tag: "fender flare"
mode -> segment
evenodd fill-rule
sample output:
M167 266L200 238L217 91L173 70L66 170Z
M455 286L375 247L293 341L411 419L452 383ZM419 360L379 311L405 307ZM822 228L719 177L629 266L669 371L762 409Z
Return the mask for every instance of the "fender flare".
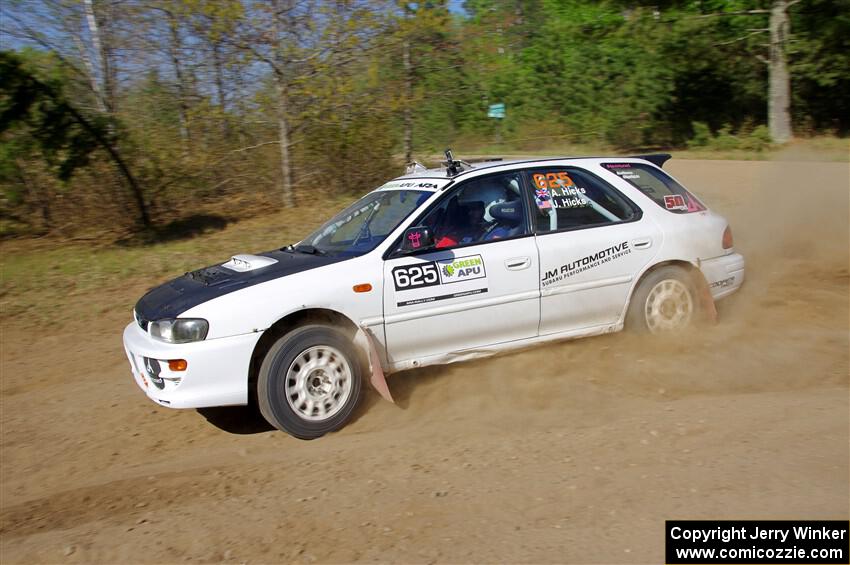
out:
M629 296L622 315L624 320L628 311L635 292L645 277L655 269L666 266L677 266L684 269L690 277L695 287L700 310L704 317L705 322L712 324L716 324L718 320L718 316L714 299L711 293L704 275L699 267L699 259L696 263L686 260L667 260L650 265L644 269L633 285L630 291Z

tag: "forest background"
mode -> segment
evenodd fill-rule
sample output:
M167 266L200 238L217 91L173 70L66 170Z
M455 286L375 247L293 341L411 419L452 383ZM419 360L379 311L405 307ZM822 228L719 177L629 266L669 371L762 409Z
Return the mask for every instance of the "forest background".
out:
M311 222L400 172L404 163L415 159L435 164L439 153L450 145L458 155L528 153L579 154L670 149L756 159L790 143L807 143L827 157L846 158L850 115L850 1L673 1L483 0L418 2L338 0L45 0L37 2L6 0L0 4L0 237L49 237L105 243L150 242L221 227L228 222L294 207L306 210ZM505 104L504 119L487 117L493 104Z

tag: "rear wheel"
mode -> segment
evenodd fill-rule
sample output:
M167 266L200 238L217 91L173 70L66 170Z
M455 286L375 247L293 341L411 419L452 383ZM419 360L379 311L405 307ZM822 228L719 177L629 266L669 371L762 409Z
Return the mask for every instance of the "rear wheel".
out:
M657 334L678 331L692 325L697 316L697 297L693 283L688 273L679 267L667 266L651 272L642 281L632 297L627 318L627 326L631 329Z
M271 425L300 439L313 439L340 428L349 420L359 400L361 389L361 367L353 343L342 333L328 326L310 325L295 329L279 339L268 351L260 368L257 384L258 403L262 414Z

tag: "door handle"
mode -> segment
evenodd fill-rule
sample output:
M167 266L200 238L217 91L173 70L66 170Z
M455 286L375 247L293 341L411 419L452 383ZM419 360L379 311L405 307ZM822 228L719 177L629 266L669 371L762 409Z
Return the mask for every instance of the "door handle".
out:
M647 249L651 247L652 243L652 238L641 238L639 239L632 240L632 246L636 249Z
M529 267L531 263L530 257L515 257L517 258L512 258L505 261L506 268L510 270L521 270L525 269Z

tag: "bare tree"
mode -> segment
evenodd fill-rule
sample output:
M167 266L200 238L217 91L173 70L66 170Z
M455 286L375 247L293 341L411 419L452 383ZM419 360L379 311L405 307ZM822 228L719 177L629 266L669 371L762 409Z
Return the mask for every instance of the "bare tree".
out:
M768 27L751 29L746 34L720 44L734 44L764 33L769 33L768 57L757 55L758 59L768 66L768 129L774 142L785 143L793 137L791 114L791 84L787 61L787 48L791 33L789 11L791 7L800 2L800 0L773 0L770 10L756 9L706 14L697 18L706 18L722 16L757 15L769 15Z
M84 109L84 104L69 105L70 111L84 129L90 130L109 155L120 177L124 179L137 207L139 223L145 228L151 227L150 215L141 187L121 154L116 142L114 123L117 109L115 38L114 34L115 20L114 2L96 2L92 0L80 0L76 2L64 2L57 0L45 0L41 10L34 12L32 18L27 20L12 15L14 29L9 33L24 41L37 45L52 52L64 65L85 82L94 97L94 112L107 120L109 127L106 136L94 131Z
M273 74L277 98L276 111L278 124L281 174L281 193L284 205L288 207L294 206L293 173L290 158L290 124L287 116L288 102L288 89L286 73L287 61L286 27L293 25L291 14L293 8L292 0L275 0L274 21Z
M433 68L436 61L444 61L451 49L447 49L446 35L450 23L448 5L446 1L422 2L410 2L406 0L395 0L393 16L390 23L395 30L390 38L392 53L397 57L400 49L401 63L401 85L399 99L402 112L402 129L403 149L405 162L413 161L414 141L414 109L419 101L416 96L424 76L447 69ZM440 52L440 56L434 56L434 52Z
M775 142L784 143L793 137L790 111L791 97L790 78L787 65L786 49L790 32L790 21L788 13L788 9L799 1L775 0L770 11L769 28L770 37L768 66L769 70L768 124L771 137Z
M290 89L299 77L299 70L303 67L304 59L301 54L309 51L309 35L313 22L312 3L308 1L284 0L274 0L270 3L258 2L252 5L253 10L252 17L242 19L240 27L233 40L238 48L249 53L257 60L267 65L270 70L275 96L275 114L277 123L280 164L279 186L283 205L289 207L295 206L294 189L294 169L292 161L292 127L290 121ZM319 56L317 52L305 56L308 58Z
M411 40L409 36L410 32L409 28L413 10L408 2L404 2L403 7L403 14L404 36L402 40L402 57L404 77L404 88L403 93L404 99L403 122L404 163L410 163L413 161L413 87L415 79L414 73L414 69L411 58Z
M182 42L180 34L180 24L174 12L167 9L162 9L167 18L169 34L168 51L169 56L175 75L178 94L178 102L180 125L180 134L184 152L188 149L188 144L190 140L189 107L188 103L187 90L182 60L180 52L182 47Z
M412 107L414 78L411 57L410 40L406 38L402 42L403 56L404 78L404 105L403 128L403 136L405 163L411 163L413 160L413 111Z
M223 116L227 111L227 99L226 90L224 84L224 63L222 51L222 43L220 39L215 39L210 39L214 76L214 82L216 90L216 97ZM230 135L229 120L224 119L222 123L222 135L226 140Z
M110 27L113 7L111 3L102 3L102 9L97 13L92 0L83 0L88 30L101 82L94 80L96 92L100 99L107 113L112 114L116 111L115 86L115 67L113 59L113 49L110 41L112 36ZM82 40L78 36L78 43L82 45Z
M244 80L243 72L238 72L235 77L227 77L229 66L240 66L236 56L240 50L234 48L234 39L244 14L245 4L238 0L203 0L192 9L188 11L190 30L198 42L195 47L195 56L201 58L198 62L207 74L206 82L210 87L221 113L221 134L224 139L230 139L230 121L226 118L229 107L228 101L232 97L235 87L234 82L238 83ZM237 102L238 109L245 109ZM239 70L248 72L244 68Z

